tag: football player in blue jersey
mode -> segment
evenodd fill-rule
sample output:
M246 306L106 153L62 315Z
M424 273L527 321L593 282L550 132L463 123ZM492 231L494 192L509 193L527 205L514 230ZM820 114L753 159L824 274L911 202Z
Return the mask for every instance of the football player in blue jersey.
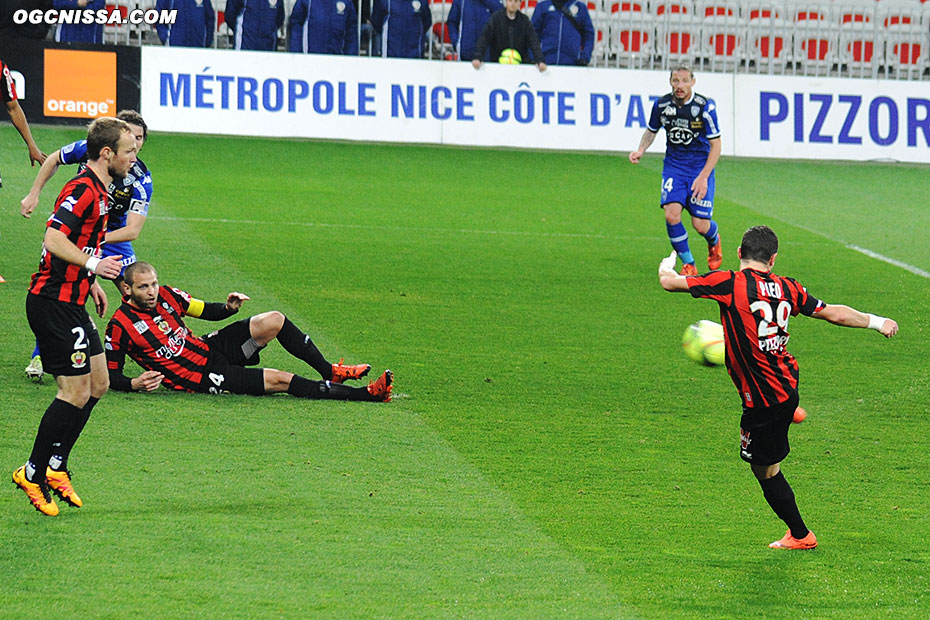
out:
M104 256L121 256L122 269L115 281L121 296L125 294L122 279L122 270L137 260L132 243L139 235L146 219L153 189L151 173L140 158L132 166L126 177L113 180L108 189L110 199L107 230L102 251ZM77 165L82 169L87 163L87 141L83 139L64 146L48 157L41 167L30 191L21 201L21 214L28 219L38 205L40 193L62 164ZM129 125L139 151L147 139L147 126L139 113L131 109L118 112L117 117ZM41 381L43 374L40 353L37 345L26 371L27 375L37 381Z
M708 267L712 270L718 269L723 259L717 223L712 219L715 187L714 169L721 153L720 131L714 101L693 91L695 80L690 67L681 65L672 69L670 79L672 91L655 102L650 118L637 150L629 154L630 163L637 164L661 128L665 128L667 141L662 178L661 206L665 213L667 231L672 246L682 261L681 275L698 275L697 269L688 242L688 233L681 219L684 208L690 213L693 226L708 242Z

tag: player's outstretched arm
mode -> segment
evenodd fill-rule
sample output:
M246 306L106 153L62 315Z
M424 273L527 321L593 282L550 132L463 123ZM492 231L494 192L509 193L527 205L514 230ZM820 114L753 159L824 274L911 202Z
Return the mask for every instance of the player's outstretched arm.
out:
M887 338L893 337L898 331L898 324L891 319L861 312L848 306L835 304L828 304L821 310L813 314L812 316L829 322L836 325L858 328L869 328L877 331Z
M45 159L38 172L31 189L27 195L21 201L21 216L28 218L38 205L41 191L47 183L55 174L60 165L60 151L59 149Z
M687 292L689 289L686 276L679 275L675 270L675 265L677 257L677 253L673 250L670 255L661 261L658 269L659 283L666 291L673 292Z

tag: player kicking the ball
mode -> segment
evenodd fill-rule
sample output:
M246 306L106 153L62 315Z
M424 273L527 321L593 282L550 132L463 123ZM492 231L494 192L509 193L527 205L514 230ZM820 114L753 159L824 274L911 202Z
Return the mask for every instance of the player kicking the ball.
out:
M125 268L123 277L130 293L108 323L105 348L111 387L122 391L153 391L163 384L170 389L192 392L260 395L285 392L303 398L386 402L391 400L392 373L388 370L366 388L343 385L343 381L361 379L370 371L369 364L350 365L332 364L326 360L311 339L281 313L272 311L241 320L200 338L194 336L181 318L187 316L216 321L225 319L236 313L248 297L237 292L229 293L226 303L205 303L177 289L159 286L156 270L147 262L137 262ZM293 373L265 368L246 368L259 363L259 353L270 341L275 339L292 355L306 362L322 376L323 381L313 381ZM122 373L127 354L145 370L139 376L131 379Z
M662 127L666 130L666 152L663 166L661 204L665 214L667 233L673 248L681 259L683 275L698 275L695 261L689 247L687 230L681 220L683 209L691 214L692 224L708 243L708 268L718 269L722 261L722 252L717 223L712 219L715 188L714 169L721 153L720 131L714 101L692 91L695 81L691 68L683 65L672 69L670 76L671 92L657 100L653 106L647 128L642 137L638 149L629 155L629 162L637 164Z
M727 369L742 398L743 412L740 422L740 457L748 463L761 486L766 500L777 516L790 527L783 538L770 544L773 548L796 549L814 549L817 545L817 538L805 525L795 501L794 493L780 470L780 463L789 453L788 431L799 403L797 361L787 350L789 317L799 313L843 326L874 329L889 339L899 331L894 320L860 312L847 306L827 304L811 295L796 280L771 273L778 251L778 238L767 226L756 226L746 231L739 249L740 271L719 271L700 276L686 277L675 272L675 252L659 264L659 283L669 292L690 292L693 297L718 301L725 339Z

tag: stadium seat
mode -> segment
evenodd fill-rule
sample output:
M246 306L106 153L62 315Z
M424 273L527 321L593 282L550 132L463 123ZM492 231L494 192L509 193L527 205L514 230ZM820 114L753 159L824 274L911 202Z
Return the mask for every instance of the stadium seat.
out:
M452 4L451 0L431 0L429 5L431 13L433 24L442 23L447 22L449 13L451 9Z
M743 6L743 18L746 23L746 51L747 59L757 72L782 73L790 56L791 32L785 19L783 3L771 1L755 1Z
M850 74L859 77L877 77L879 61L884 51L884 37L876 18L878 3L871 0L869 4L863 3L837 5L836 19L839 27L839 60L846 68Z
M830 19L830 7L824 3L792 3L790 7L792 24L794 28L793 51L793 58L800 66L804 74L827 75L835 63L836 31Z
M708 64L711 71L735 68L740 62L743 56L742 43L742 26L740 22L740 5L733 0L702 0L697 6L695 11L700 24L701 40L700 56Z
M885 65L894 76L900 78L919 78L927 68L928 58L928 41L927 32L930 14L926 7L894 3L883 13L882 22L886 39Z
M532 18L534 12L537 5L537 0L521 0L520 9L527 17Z
M656 27L655 43L657 56L661 57L661 69L669 69L676 62L694 63L698 50L700 37L700 26L695 22L692 2L688 0L659 0L651 5L650 12Z
M615 0L610 5L610 25L609 29L610 39L609 45L611 54L615 57L617 66L632 67L642 67L651 60L654 44L655 35L644 2L625 0Z
M114 45L118 45L122 43L129 44L130 30L129 24L113 24L107 23L103 28L103 42ZM107 15L118 12L124 22L129 15L129 6L125 4L107 4L106 9Z

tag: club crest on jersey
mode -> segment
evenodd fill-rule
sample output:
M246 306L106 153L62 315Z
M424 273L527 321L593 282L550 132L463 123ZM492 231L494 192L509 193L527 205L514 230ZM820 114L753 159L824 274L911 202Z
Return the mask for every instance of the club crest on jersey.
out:
M694 118L695 117L699 116L700 112L700 107L692 104L691 109L691 114Z
M82 368L86 366L87 360L87 355L82 351L76 351L71 355L72 367L75 368Z
M162 320L157 323L157 325L159 329L162 333L167 334L171 331L171 327L170 326L166 321Z
M414 12L418 12L419 11L421 7L421 3L417 0L413 0L412 5Z
M278 0L269 0L269 6L272 8L276 8Z
M141 320L134 323L133 325L137 332L137 333L142 334L148 331L149 329L148 325L143 321Z
M346 6L344 2L340 1L336 3L336 9L338 14L341 15L344 13Z

